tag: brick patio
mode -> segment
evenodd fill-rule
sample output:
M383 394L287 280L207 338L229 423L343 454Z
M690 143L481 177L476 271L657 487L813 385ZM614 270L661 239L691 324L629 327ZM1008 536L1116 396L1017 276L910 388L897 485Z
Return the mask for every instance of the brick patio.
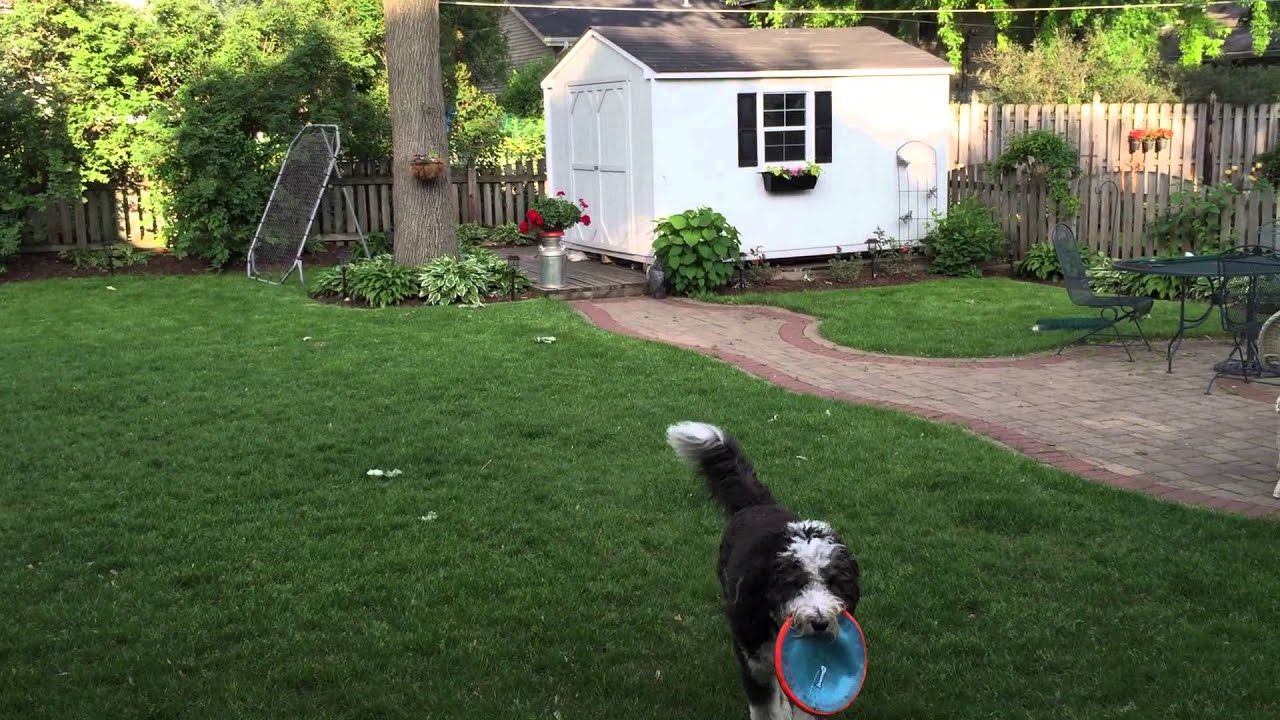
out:
M1203 394L1213 360L1227 356L1227 345L1206 341L1184 342L1171 375L1165 372L1163 343L1153 344L1155 352L1135 351L1136 362L1129 364L1120 348L1073 348L1062 355L1001 360L934 360L877 355L840 348L819 337L815 319L780 309L706 304L674 299L660 301L643 297L579 301L572 304L601 328L697 350L795 391L898 409L966 427L1035 458L1097 481L1211 508L1280 519L1280 500L1271 495L1277 479L1277 417L1273 406L1280 387L1217 382L1212 396Z

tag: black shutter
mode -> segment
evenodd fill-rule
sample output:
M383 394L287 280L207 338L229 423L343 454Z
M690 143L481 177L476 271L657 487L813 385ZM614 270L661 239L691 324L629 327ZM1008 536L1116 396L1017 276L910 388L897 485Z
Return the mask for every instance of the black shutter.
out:
M755 167L758 163L756 116L756 95L752 93L740 93L738 97L738 167Z
M832 162L832 103L831 92L815 92L815 136L814 140L815 156L815 163L819 164Z

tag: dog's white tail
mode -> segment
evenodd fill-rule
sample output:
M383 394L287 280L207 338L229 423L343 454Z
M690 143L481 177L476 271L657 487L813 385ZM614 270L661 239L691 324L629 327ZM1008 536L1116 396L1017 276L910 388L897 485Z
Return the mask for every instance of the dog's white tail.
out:
M671 426L667 429L667 441L680 459L700 471L713 498L731 515L747 507L775 503L772 495L757 479L752 465L735 438L711 424L685 421Z

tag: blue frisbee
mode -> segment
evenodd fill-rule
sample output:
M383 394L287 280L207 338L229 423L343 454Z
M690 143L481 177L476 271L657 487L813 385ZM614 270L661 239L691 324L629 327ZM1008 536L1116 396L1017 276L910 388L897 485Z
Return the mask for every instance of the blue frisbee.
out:
M829 716L844 711L852 704L862 688L866 674L866 657L865 638L860 626L851 614L846 611L839 617L839 631L836 636L824 635L801 636L791 631L792 619L788 617L780 630L775 647L775 668L781 688L794 705L810 715Z

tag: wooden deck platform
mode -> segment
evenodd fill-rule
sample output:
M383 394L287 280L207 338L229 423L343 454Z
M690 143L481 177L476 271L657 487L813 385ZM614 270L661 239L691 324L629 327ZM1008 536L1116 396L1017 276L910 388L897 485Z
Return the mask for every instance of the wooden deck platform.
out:
M521 260L520 268L530 277L535 292L541 295L563 299L587 299L644 295L646 278L643 272L619 261L603 264L597 256L588 255L588 259L577 262L565 262L565 288L547 288L540 285L540 269L536 245L495 250L499 257L505 258L509 255L519 255Z

